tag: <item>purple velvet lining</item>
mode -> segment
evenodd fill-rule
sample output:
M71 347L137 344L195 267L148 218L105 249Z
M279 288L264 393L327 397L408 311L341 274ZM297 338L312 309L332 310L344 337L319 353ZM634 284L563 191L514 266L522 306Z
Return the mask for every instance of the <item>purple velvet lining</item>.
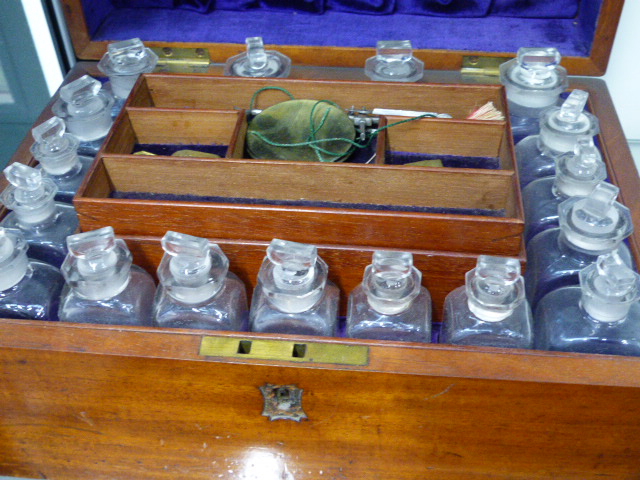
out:
M495 217L506 217L506 212L502 209L497 210L481 209L453 208L437 207L385 205L375 204L296 200L280 200L234 197L204 196L167 194L143 192L134 192L112 191L111 198L119 199L140 200L202 202L254 205L287 206L322 208L342 208L381 211L392 211L441 214L452 214Z
M288 45L374 47L379 39L398 38L410 40L414 48L485 51L492 52L514 52L523 45L554 45L565 56L587 56L591 50L597 18L602 0L581 0L577 18L522 18L491 15L472 18L402 14L380 15L358 14L328 9L322 14L299 14L294 11L247 9L240 14L236 11L214 9L206 15L186 9L160 9L115 8L106 0L84 0L88 24L94 40L112 41L138 37L145 41L234 43L243 44L248 36L264 36L265 43ZM561 9L567 0L558 0L559 16L566 14ZM533 2L526 1L521 4L531 6Z
M403 165L409 163L425 160L440 159L444 167L455 168L500 169L500 159L493 157L467 157L448 155L426 154L411 152L405 152L387 151L385 155L385 164L392 165Z
M390 14L395 12L396 0L326 0L326 8L338 11L366 14L375 14L379 15Z

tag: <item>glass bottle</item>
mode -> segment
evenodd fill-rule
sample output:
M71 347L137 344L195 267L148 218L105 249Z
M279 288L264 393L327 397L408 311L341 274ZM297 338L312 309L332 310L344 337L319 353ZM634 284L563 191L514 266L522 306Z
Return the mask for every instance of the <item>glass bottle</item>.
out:
M226 61L224 69L224 75L229 76L254 77L266 77L285 78L289 76L291 68L291 59L285 55L275 50L265 50L262 37L248 37L245 41L247 51L231 57Z
M576 144L574 152L564 154L556 158L556 175L537 179L522 189L522 195L525 217L525 242L529 242L534 236L544 230L558 226L558 207L562 201L574 196L585 196L592 192L596 185L606 178L606 165L602 162L600 153L594 145L591 137L581 137Z
M48 263L59 268L64 260L67 252L66 237L76 232L80 224L75 209L71 206L53 201L58 187L50 178L43 178L41 171L20 163L13 163L3 171L10 184L2 193L1 198L5 206L11 210L0 223L2 227L19 229L29 245L29 257Z
M365 65L365 73L371 80L381 81L416 82L422 78L424 74L424 62L413 55L413 50L411 40L387 40L377 42L376 51L376 55L367 59Z
M0 227L0 318L7 318L58 321L58 306L61 292L64 285L64 278L58 269L50 265L27 257L27 244L19 230L10 230Z
M96 230L69 236L67 240L69 253L62 266L62 272L66 281L61 297L59 317L62 322L151 326L153 318L153 302L155 291L155 285L152 277L146 271L132 263L132 256L123 239L116 239L112 226Z
M452 344L531 349L533 345L531 309L525 297L524 280L521 274L520 262L516 259L481 255L478 259L476 268L467 273L465 285L454 290L445 298L443 328L440 342Z
M432 299L427 289L421 285L421 272L413 266L413 257L410 252L376 251L373 255L372 264L366 267L363 280L350 294L346 324L348 337L358 338L420 342L431 342Z
M114 101L113 97L102 88L101 82L88 75L85 75L60 88L60 97L52 107L53 113L64 120L69 133L75 136L80 141L89 142L103 138L109 131L113 123L111 114Z
M563 153L573 151L576 142L580 136L594 137L599 131L599 126L597 118L584 110L588 97L588 93L584 91L575 89L560 107L550 107L540 115L540 135L531 135L518 142L515 150L521 188L523 188L537 178L555 175L555 158Z
M508 102L513 134L516 141L530 135L536 135L540 132L539 117L544 109L554 106L558 102L560 94L566 90L568 86L567 71L560 66L561 56L556 48L520 48L517 53L517 57L500 65L500 76L501 82L505 87Z
M579 284L578 274L581 270L596 261L599 256L616 250L625 263L633 269L633 260L628 248L622 241L634 231L629 209L615 201L619 190L616 186L601 181L587 197L572 197L559 204L559 227L546 230L533 237L527 247L527 267L525 279L527 297L534 312L540 299L550 292L562 287Z
M111 43L107 46L107 51L98 63L98 69L109 77L112 91L116 99L123 100L127 98L139 76L143 73L152 72L157 65L158 57L154 52L145 46L139 38L133 38L127 40Z
M53 200L71 204L74 196L92 164L93 158L85 156L79 156L77 151L79 144L78 140L72 135L65 133L66 129L64 121L60 118L55 116L32 129L32 134L35 140L30 150L35 159L40 163L40 168L53 180L57 187L57 192Z
M317 254L317 247L310 245L297 243L274 238L267 250L267 254L258 273L258 281L253 294L250 310L250 329L256 332L332 336L336 335L339 294L338 288L327 278L328 266Z
M156 293L154 311L155 326L164 327L192 328L239 331L247 329L248 307L245 286L236 275L228 271L229 261L218 245L210 242L206 239L170 231L162 238L162 244L165 254L157 270L159 283Z
M629 268L615 251L598 257L596 262L582 270L579 275L580 286L573 286L561 288L550 293L540 300L536 313L536 349L601 354L640 356L640 323L639 284L640 276Z

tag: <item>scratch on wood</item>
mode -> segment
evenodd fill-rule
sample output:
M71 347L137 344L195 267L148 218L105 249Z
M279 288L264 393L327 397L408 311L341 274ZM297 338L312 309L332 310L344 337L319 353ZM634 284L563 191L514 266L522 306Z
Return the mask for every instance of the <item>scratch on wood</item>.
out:
M425 398L425 400L430 400L445 394L449 392L455 385L455 383L454 383L445 388L444 390L438 393Z
M95 426L94 422L87 416L86 412L80 412L79 416L78 414L77 417L77 418L84 422L93 427Z

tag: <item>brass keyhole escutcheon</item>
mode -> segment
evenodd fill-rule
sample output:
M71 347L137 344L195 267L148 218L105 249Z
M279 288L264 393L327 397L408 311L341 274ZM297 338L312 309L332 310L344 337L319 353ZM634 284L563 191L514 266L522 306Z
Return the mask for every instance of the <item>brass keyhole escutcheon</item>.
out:
M259 388L264 398L264 406L262 415L270 418L270 420L287 420L300 421L308 418L302 407L302 398L303 390L294 385L278 385L266 384Z

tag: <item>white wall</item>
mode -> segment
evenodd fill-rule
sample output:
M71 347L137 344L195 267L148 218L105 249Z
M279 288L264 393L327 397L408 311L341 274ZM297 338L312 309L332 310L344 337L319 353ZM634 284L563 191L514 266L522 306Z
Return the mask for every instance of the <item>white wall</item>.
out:
M640 0L626 0L616 36L608 69L604 77L606 81L622 124L625 135L630 141L640 141Z

